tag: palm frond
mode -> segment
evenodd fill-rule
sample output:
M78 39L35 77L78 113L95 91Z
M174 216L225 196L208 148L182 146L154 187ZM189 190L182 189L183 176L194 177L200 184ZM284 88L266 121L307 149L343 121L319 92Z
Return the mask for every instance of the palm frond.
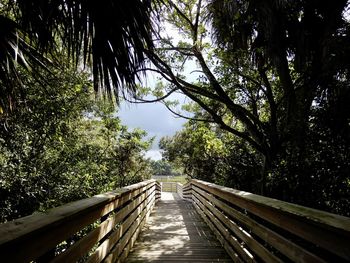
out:
M29 66L26 58L34 58L35 50L31 54L30 46L26 44L21 37L19 32L17 29L17 24L12 20L0 15L0 32L3 32L0 35L0 101L0 113L10 111L14 106L16 100L13 98L20 97L21 90L13 87L21 87L19 77L18 79L17 71L19 67L25 68Z
M151 13L151 0L139 0L117 1L110 0L98 1L66 0L35 0L31 1L23 0L9 0L7 6L12 8L13 20L10 29L13 38L20 31L29 47L34 47L39 56L32 56L40 59L40 55L47 56L54 60L54 50L63 45L77 65L82 62L91 68L94 76L95 89L104 95L110 97L114 95L118 97L119 92L134 91L136 86L137 75L145 60L143 49L152 46L151 35L152 28ZM15 63L13 52L5 42L9 41L8 33L1 31L0 36L2 42L0 47L2 71L0 77L5 86L9 86L6 82L8 78L15 76L16 68L10 65ZM12 21L8 17L7 22ZM4 66L9 63L9 67Z
M251 0L242 1L234 0L210 0L209 11L214 30L214 37L217 43L222 46L229 49L236 50L242 49L249 52L257 63L257 57L265 55L264 62L270 60L273 64L277 64L281 56L287 56L287 52L294 52L296 64L296 68L305 71L305 67L310 64L309 62L315 55L321 44L327 44L331 43L339 28L343 28L342 14L347 2L346 0L340 0L335 2L325 1L311 1L301 0L297 1L287 0L263 0L259 1ZM327 52L319 53L328 56Z

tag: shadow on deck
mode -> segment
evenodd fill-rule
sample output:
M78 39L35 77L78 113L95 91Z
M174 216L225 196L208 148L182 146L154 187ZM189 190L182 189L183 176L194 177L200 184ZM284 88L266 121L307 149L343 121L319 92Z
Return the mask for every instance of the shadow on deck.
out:
M174 193L162 192L162 196L154 208L148 221L140 235L126 262L233 262L217 240L215 236L207 225L196 211L192 203L180 198L178 194Z
M169 182L160 184L154 180L149 180L121 188L114 191L66 204L43 213L38 213L9 222L0 225L0 252L1 262L102 262L106 263L139 262L232 262L350 262L350 218L225 187L203 181L193 179L185 185Z

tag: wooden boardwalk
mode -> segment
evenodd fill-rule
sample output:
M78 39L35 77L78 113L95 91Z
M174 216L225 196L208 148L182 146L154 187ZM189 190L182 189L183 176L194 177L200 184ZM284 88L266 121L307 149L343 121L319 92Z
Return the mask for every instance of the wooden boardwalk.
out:
M177 194L162 192L162 198L157 204L153 210L149 219L131 252L126 262L216 262L232 262L231 259L218 241L215 236L194 208L191 202L178 198Z
M38 213L9 222L0 225L0 248L1 262L121 262L193 262L329 262L350 262L350 218L225 187L199 180L193 179L184 186L177 183L171 186L152 180L148 180L89 198L80 200L54 208L44 213ZM92 224L96 226L73 244L71 236L82 235L82 229L90 229ZM53 253L64 240L69 246L58 254ZM160 192L175 189L180 195L193 201L190 202L179 198L177 194ZM132 249L140 231L139 240ZM161 194L163 199L157 202ZM203 222L202 214L208 226ZM148 224L143 228L148 217Z

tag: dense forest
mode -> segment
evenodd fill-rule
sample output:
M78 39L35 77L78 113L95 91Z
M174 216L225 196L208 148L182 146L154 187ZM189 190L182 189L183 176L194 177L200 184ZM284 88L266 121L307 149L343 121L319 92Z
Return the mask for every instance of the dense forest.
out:
M143 46L144 39L150 39L147 27L148 6L138 1L130 1L118 7L107 5L81 6L79 1L10 1L1 1L0 8L0 178L0 222L10 220L72 201L88 197L150 178L152 171L149 161L144 158L144 153L152 143L152 139L146 139L146 132L138 129L130 130L122 124L117 116L116 99L117 89L128 83L129 88L122 91L126 93L134 89L136 79L132 71L141 65L144 57L142 53L133 53L128 49L128 45ZM104 32L105 19L113 20L110 25L109 35ZM118 14L128 13L127 17L120 16L117 22ZM133 37L124 35L134 31ZM135 9L134 13L130 9L130 5ZM143 26L145 31L139 32Z
M116 5L112 0L101 4L76 0L43 1L7 0L0 5L0 218L5 221L149 178L156 170L161 173L173 167L191 177L344 215L350 216L350 91L349 84L350 72L349 3L345 1L215 0L122 1ZM121 124L116 113L120 98L142 103L160 101L175 115L189 119L183 129L174 136L162 138L160 142L164 160L156 163L144 159L143 153L151 144L143 130L130 130ZM188 98L189 103L182 105L172 99L172 94L180 94ZM156 80L154 87L143 80L150 73Z
M194 178L199 178L232 187L308 206L343 214L350 215L349 196L350 155L349 58L349 7L346 1L329 2L323 1L232 1L226 0L194 1L170 1L162 9L163 27L179 32L180 38L172 37L160 27L157 32L157 46L147 54L156 67L155 71L161 76L154 94L160 99L166 98L170 93L181 93L191 99L190 103L182 106L183 110L178 110L177 104L169 99L164 103L175 114L189 119L184 129L171 138L163 138L160 144L167 160L182 166L186 174Z
M43 86L29 75L22 75L24 88L28 88L23 98L3 121L0 131L0 176L1 180L0 197L0 216L2 220L8 220L30 214L37 210L43 211L49 208L104 192L149 178L151 174L150 163L143 158L143 152L149 148L152 140L145 140L146 133L141 130L128 130L115 115L115 108L112 104L102 100L95 100L91 82L84 73L75 71L66 64L60 69L52 69L52 73L46 73L45 82Z

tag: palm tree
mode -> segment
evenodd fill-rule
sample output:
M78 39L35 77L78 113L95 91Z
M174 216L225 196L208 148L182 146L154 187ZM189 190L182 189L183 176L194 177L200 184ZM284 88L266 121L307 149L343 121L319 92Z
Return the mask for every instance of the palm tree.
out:
M151 0L136 0L120 1L106 0L102 1L76 0L8 0L0 5L0 79L1 83L0 90L0 111L9 111L13 101L19 93L18 86L19 79L17 75L18 69L29 66L33 70L37 64L43 66L46 62L55 60L55 51L63 48L78 66L82 63L91 67L94 78L94 85L96 90L102 91L109 97L118 94L119 90L127 90L131 91L135 89L136 69L142 67L145 59L143 50L152 46L151 37L152 26L151 11Z

